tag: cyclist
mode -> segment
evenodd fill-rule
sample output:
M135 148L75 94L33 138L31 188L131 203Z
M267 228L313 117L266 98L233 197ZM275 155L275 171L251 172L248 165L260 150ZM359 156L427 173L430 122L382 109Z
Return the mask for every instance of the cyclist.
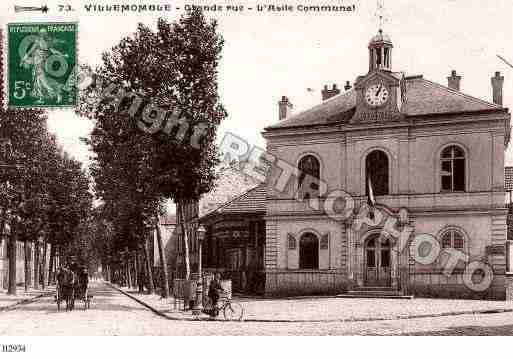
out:
M220 293L223 292L223 289L220 282L220 273L216 273L213 280L210 283L208 292L208 296L210 299L212 303L212 307L213 311L216 315L217 317L218 311L218 302L220 297Z

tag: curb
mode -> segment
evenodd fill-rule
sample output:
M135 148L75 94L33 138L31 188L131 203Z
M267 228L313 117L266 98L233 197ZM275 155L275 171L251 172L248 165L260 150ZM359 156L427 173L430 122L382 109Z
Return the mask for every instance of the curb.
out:
M50 296L54 293L52 292L45 292L30 298L24 299L21 300L12 304L6 306L0 307L0 312L3 312L15 309L18 306L32 303L43 297Z
M192 321L196 322L201 321L214 321L211 319L203 319L197 318L199 319L189 318L178 318L170 316L156 309L145 302L130 294L110 283L106 282L104 282L105 284L121 293L145 307L151 311L155 314L169 320L180 321Z
M447 312L432 314L400 315L388 318L381 317L336 319L318 320L306 320L300 319L296 320L288 319L245 319L234 322L255 323L336 323L359 322L381 321L432 318L451 316L467 315L492 314L508 313L513 312L513 309L504 309L500 308L498 309L470 310L466 311L461 311ZM110 283L104 282L104 283L113 288L142 305L158 315L169 320L178 321L189 321L193 322L210 321L227 322L226 320L207 318L178 318L170 316L156 309L148 304L118 288Z

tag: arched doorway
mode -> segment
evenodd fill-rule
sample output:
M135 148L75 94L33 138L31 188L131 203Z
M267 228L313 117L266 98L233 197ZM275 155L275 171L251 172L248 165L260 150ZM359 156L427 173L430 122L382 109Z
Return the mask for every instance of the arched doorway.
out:
M371 234L365 242L364 252L365 258L365 285L370 286L391 286L391 250L390 241L386 238L382 238L379 232L375 234Z

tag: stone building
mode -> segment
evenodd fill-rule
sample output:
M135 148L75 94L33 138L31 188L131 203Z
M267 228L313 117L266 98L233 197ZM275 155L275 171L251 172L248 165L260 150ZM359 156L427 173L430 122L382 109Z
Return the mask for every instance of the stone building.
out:
M382 290L424 296L505 298L507 211L505 204L504 157L510 138L510 114L502 103L502 86L504 78L497 71L491 79L493 103L473 97L461 92L461 77L453 70L446 86L431 81L420 75L411 76L393 68L392 40L380 30L368 43L369 71L341 90L334 86L323 90L321 104L294 115L291 102L285 95L279 103L279 122L264 130L268 155L299 169L298 173L282 187L279 179L284 170L273 165L267 183L266 196L265 291L267 295L280 295ZM425 233L436 240L439 253L430 263L420 261L410 245L400 249L398 240L382 233L399 232L406 227L413 229L408 240ZM335 191L344 191L354 200L354 210L347 216L328 215L326 203ZM462 253L449 273L445 272L454 253ZM365 205L372 194L376 202L374 211ZM365 225L355 225L362 210L367 221ZM391 228L386 228L387 218L395 219ZM319 200L319 206L311 206L311 200Z
M202 197L200 201L192 202L186 206L184 217L188 232L189 246L189 257L191 272L194 276L198 272L199 246L196 231L200 222L204 224L207 231L204 245L206 248L202 252L203 269L213 272L226 272L225 276L234 277L235 289L239 290L237 278L241 278L240 268L247 268L245 264L241 267L236 263L243 264L242 260L235 248L239 246L236 241L227 246L224 246L230 242L225 238L227 234L230 238L234 232L236 236L239 226L223 225L221 232L216 222L220 220L229 218L225 210L226 204L236 200L241 195L259 185L259 181L241 172L238 163L232 163L219 169L213 190ZM175 278L185 278L185 252L183 234L179 234L176 238L175 251ZM253 216L254 212L250 209L246 216ZM177 218L177 225L180 226L180 218ZM245 216L238 216L237 221Z

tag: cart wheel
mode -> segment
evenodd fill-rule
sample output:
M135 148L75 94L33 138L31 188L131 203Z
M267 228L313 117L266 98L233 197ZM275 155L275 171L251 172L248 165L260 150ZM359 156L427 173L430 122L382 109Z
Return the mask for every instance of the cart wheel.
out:
M226 304L224 308L224 316L225 320L238 321L242 320L244 310L241 304L235 302L231 302Z

